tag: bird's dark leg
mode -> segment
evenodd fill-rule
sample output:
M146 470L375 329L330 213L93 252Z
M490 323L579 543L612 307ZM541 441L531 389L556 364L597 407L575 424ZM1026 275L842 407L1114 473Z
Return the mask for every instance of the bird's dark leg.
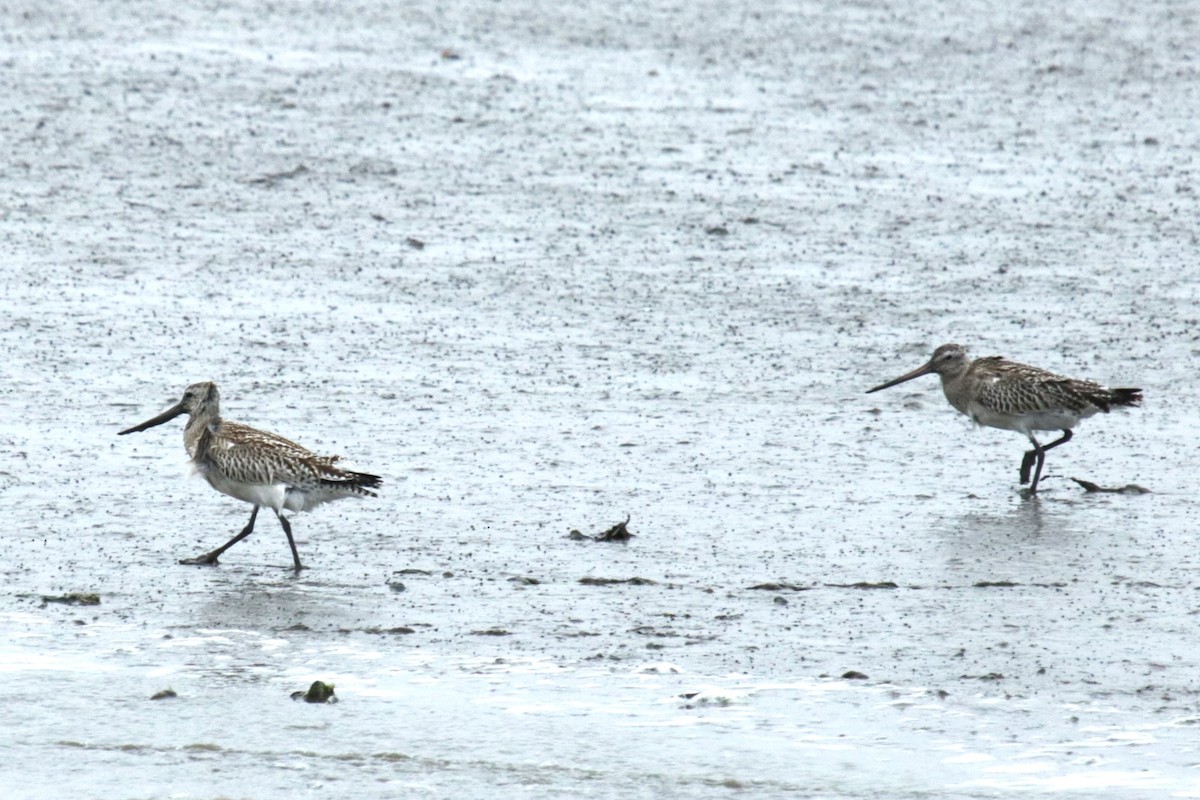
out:
M1035 450L1027 451L1024 456L1020 470L1020 484L1028 483L1030 470L1035 460L1039 459L1039 449L1041 454L1040 459L1044 464L1044 452L1067 442L1072 438L1073 434L1070 429L1064 429L1062 437L1044 446L1040 445L1030 437L1035 446ZM1035 477L1034 488L1038 482ZM1040 465L1038 472L1040 476Z
M294 568L297 573L304 568L300 561L295 543L293 537L290 525L287 519L278 512L276 512L279 520L287 537L292 553L294 561Z
M1045 459L1045 449L1030 437L1034 444L1035 448L1033 454L1036 459L1036 467L1031 485L1028 491L1029 495L1036 494L1038 483L1039 483Z
M251 534L254 527L259 506L255 505L250 518L243 530L222 546L202 556L186 559L181 559L179 563L189 565L214 565L218 563L218 558L228 549Z
M1043 451L1051 449L1069 441L1073 437L1073 432L1069 429L1063 429L1063 436L1056 440L1046 445L1042 446Z
M1025 453L1020 468L1020 484L1024 484L1028 483L1031 469L1036 458L1037 454L1036 450L1032 450Z

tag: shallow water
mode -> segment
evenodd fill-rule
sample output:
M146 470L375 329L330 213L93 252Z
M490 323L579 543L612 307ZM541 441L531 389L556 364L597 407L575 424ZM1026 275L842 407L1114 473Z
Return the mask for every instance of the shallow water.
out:
M322 4L237 3L163 16L153 7L14 8L1 73L9 154L0 224L11 258L0 279L4 464L0 662L9 724L0 728L3 797L728 797L1199 796L1193 473L1197 279L1192 253L1196 16L1172 4L1077 3L1054 15L971 5L718 4L362 6L342 16ZM270 429L386 477L379 501L337 503L293 520L306 572L293 576L286 541L269 516L214 569L175 564L218 545L244 525L248 509L188 477L179 425L114 436L172 404L190 381L218 380L227 417ZM1023 499L1015 482L1024 443L1010 432L970 429L929 378L867 397L863 390L918 365L943 341L1146 392L1145 408L1091 419L1049 456L1040 497ZM307 705L288 698L317 678L337 685L338 705ZM594 534L630 516L628 545L571 541L570 530ZM1069 478L1152 488L1148 495L1086 495ZM70 592L99 594L96 607L43 602ZM644 581L591 586L583 578Z

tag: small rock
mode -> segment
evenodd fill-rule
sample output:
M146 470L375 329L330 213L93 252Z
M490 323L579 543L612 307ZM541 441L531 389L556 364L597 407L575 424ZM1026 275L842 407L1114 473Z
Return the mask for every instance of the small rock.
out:
M864 680L868 679L868 675L854 670L850 670L842 674L841 678L847 680Z
M155 693L149 698L152 700L157 700L177 698L177 694L172 688L166 688Z
M291 694L291 699L296 700L303 700L309 703L337 703L338 699L334 693L334 685L325 683L321 681L314 681L307 691L296 691Z

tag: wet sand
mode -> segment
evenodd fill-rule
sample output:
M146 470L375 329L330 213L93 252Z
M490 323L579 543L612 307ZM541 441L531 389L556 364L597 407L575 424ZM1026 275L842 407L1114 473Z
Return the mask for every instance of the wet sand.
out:
M1198 285L1195 268L1195 15L1172 4L1075 3L1056 13L965 6L644 4L564 9L555 4L279 6L241 2L197 10L13 8L2 65L6 159L0 226L10 254L1 277L3 567L4 797L573 797L966 797L1197 796L1193 401ZM250 509L188 476L180 423L117 439L115 433L171 405L191 381L218 381L226 417L280 433L386 479L379 501L344 501L292 520L307 571L293 576L285 537L269 516L215 568L178 566L236 533ZM943 341L1146 393L1145 408L1087 419L1069 444L1050 452L1039 498L1018 493L1021 436L972 426L947 405L933 377L867 397L865 389L918 365ZM570 530L595 534L630 516L628 544L571 541ZM1151 488L1145 496L1085 494L1070 478ZM335 683L338 705L292 702L315 679ZM43 601L73 592L99 594L99 606Z

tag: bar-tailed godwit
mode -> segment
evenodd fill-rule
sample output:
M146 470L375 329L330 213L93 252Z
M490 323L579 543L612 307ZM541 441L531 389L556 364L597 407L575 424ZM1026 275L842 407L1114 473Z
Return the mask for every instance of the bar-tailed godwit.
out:
M1083 419L1112 408L1138 406L1142 399L1141 388L1108 388L1091 381L1064 377L1039 368L1013 362L998 356L970 359L963 347L957 344L946 344L937 348L926 364L904 375L868 390L873 393L930 373L938 373L946 397L953 407L977 424L1019 432L1028 438L1034 449L1025 453L1020 469L1020 484L1028 483L1031 468L1036 465L1029 494L1036 493L1045 460L1045 452L1071 440L1073 428ZM1061 437L1045 445L1038 443L1033 431L1062 431Z
M218 491L252 504L253 508L249 521L241 531L221 547L199 557L180 560L185 564L215 564L226 550L252 533L258 511L264 505L275 512L287 537L297 572L302 568L288 519L283 516L283 511L307 511L325 502L347 497L375 497L382 480L379 476L345 470L335 466L339 456L319 456L299 445L275 434L221 419L218 388L212 382L200 382L187 387L179 403L152 419L122 431L118 435L138 432L162 424L182 414L191 415L184 429L184 443L194 468Z

